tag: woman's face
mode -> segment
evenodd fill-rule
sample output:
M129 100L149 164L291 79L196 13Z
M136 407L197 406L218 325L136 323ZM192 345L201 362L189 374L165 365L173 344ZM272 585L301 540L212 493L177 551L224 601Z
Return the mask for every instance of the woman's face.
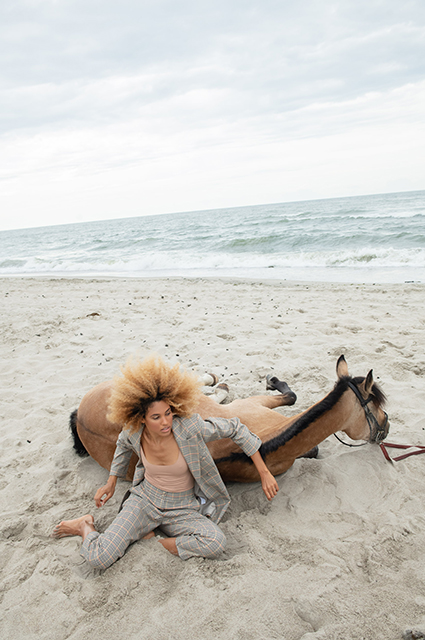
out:
M173 415L170 407L166 402L161 400L161 401L154 402L149 406L144 419L145 427L151 435L158 437L164 437L170 435L172 428Z

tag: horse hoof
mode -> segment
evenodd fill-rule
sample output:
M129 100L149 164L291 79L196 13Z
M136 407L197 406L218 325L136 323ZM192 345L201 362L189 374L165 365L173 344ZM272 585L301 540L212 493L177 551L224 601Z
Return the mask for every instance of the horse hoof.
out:
M269 390L276 390L276 388L275 383L278 382L278 378L277 377L272 375L273 374L268 374L266 377L266 389Z
M201 382L206 386L214 386L218 383L219 379L219 378L216 374L212 373L205 373L204 375L200 377Z
M319 450L318 446L316 446L314 447L299 457L300 458L317 458L318 456Z
M217 389L222 389L226 391L227 392L229 392L229 386L225 383L221 383L217 385Z
M223 383L216 385L214 392L211 397L216 402L219 404L223 403L224 401L228 396L229 392L229 388L227 384Z

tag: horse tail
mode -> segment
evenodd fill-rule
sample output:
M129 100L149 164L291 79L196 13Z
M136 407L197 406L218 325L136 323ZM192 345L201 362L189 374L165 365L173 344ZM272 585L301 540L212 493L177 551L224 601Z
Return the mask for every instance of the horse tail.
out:
M69 424L72 434L74 442L73 446L78 455L83 456L89 455L85 447L78 434L77 429L77 416L78 410L76 409L71 413L70 418Z

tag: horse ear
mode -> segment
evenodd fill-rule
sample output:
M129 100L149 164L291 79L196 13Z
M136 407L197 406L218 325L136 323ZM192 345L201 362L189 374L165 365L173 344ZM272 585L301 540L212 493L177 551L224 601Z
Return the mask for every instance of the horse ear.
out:
M370 370L363 382L359 385L359 387L365 399L368 398L371 392L373 384L373 370Z
M339 380L340 378L349 376L348 368L344 355L341 355L337 361L336 370L338 378Z
M365 392L367 396L369 395L372 389L373 383L373 370L371 369L367 375L367 376L364 382L364 386Z

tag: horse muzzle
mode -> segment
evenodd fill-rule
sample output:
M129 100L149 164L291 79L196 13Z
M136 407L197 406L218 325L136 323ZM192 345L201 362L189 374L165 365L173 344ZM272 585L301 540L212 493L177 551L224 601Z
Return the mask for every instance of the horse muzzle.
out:
M370 442L381 443L387 436L389 431L390 425L387 412L383 411L384 415L384 421L380 425L377 420L366 404L364 408L370 431Z

